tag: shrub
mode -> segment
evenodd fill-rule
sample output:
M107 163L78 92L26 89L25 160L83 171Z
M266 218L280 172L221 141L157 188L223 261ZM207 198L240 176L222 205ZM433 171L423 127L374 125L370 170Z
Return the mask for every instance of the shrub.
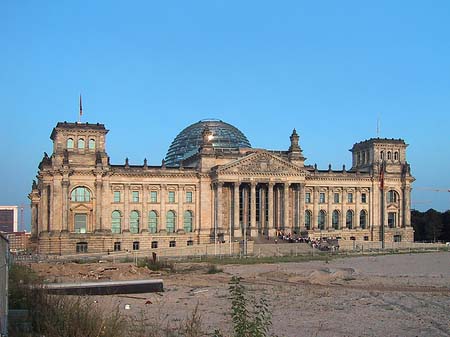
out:
M173 263L165 260L158 260L149 258L139 259L137 266L138 264L138 267L146 267L151 270L154 271L159 271L164 270L172 272L175 270L174 265Z

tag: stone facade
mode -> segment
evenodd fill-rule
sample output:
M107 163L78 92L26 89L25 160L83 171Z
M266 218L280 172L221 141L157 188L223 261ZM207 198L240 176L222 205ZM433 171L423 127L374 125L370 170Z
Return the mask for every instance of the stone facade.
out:
M294 235L375 241L381 240L381 223L385 224L385 241L413 241L413 231L410 222L410 192L413 179L406 158L406 143L399 139L371 139L355 144L352 149L353 160L352 169L333 170L330 166L326 171L306 165L295 129L290 138L290 147L286 152L247 148L215 148L211 141L213 135L207 127L203 130L201 145L196 153L182 161L178 167L158 166L149 166L145 159L143 165L130 165L127 159L123 165L110 164L105 145L108 130L101 124L64 123L56 124L50 137L53 142L52 156L45 154L39 166L39 171L30 194L32 213L32 237L38 244L40 254L72 254L76 252L104 252L118 250L143 250L168 247L174 248L216 242L240 241L245 235L249 238L272 237L280 231Z

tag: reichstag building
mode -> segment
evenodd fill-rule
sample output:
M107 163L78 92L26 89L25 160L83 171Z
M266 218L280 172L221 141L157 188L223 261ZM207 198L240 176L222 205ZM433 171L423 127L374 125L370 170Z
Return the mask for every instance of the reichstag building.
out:
M106 138L108 131L103 124L58 122L50 135L53 145L53 152L50 156L45 153L30 195L32 214L32 237L40 252L46 254L73 254L79 252L135 251L167 247L183 247L215 242L241 241L243 238L265 240L283 232L293 235L313 238L326 237L347 240L379 241L381 237L381 224L385 224L384 236L386 241L414 241L410 218L410 196L413 179L406 158L406 144L404 140L374 138L354 144L352 148L352 168L335 170L330 167L322 169L306 164L296 130L291 133L289 149L277 150L253 149L248 139L238 128L219 120L202 120L187 127L175 137L161 165L151 167L146 160L140 165L130 165L127 158L123 164L111 164L106 149Z

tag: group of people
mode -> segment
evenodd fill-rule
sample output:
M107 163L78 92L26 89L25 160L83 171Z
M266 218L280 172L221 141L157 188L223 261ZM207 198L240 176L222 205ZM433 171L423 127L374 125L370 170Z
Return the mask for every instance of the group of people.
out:
M312 239L308 237L304 237L297 235L297 233L292 234L291 232L287 233L283 230L277 230L276 232L275 243L281 242L294 243L306 243L310 244L314 248L322 250L336 250L339 246L337 240L333 239L323 238L314 238Z

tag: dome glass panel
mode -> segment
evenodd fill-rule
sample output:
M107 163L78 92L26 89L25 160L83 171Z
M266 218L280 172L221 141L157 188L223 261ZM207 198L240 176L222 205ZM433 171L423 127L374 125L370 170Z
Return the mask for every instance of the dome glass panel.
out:
M172 142L166 155L165 160L167 166L179 166L179 162L197 153L202 143L202 133L205 128L207 128L211 131L213 136L212 141L212 146L215 148L225 148L229 149L236 148L250 148L251 144L243 133L235 127L229 124L219 120L202 120L189 126L180 132Z

